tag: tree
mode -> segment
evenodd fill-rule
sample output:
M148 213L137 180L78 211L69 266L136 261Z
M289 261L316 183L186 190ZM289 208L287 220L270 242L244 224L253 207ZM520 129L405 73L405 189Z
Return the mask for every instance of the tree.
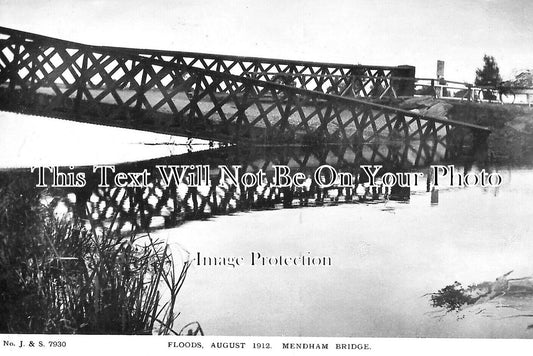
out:
M475 86L491 86L496 87L502 81L501 77L499 73L499 68L493 56L484 55L483 59L484 61L484 65L482 69L476 69L476 73Z

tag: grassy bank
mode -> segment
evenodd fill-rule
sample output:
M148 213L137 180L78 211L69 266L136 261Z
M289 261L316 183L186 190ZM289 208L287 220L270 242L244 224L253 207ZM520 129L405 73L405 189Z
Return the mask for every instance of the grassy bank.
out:
M148 234L139 234L135 231L122 235L113 231L112 226L107 230L98 232L75 217L65 218L54 213L55 200L46 205L42 204L42 192L35 188L34 182L23 177L21 173L4 173L0 175L0 333L62 333L105 334L180 334L174 330L176 299L185 279L190 262L175 262L167 245L153 240Z
M448 118L455 120L467 122L489 127L493 131L488 139L490 157L493 162L510 164L515 165L527 165L533 163L533 109L526 106L519 105L459 102L452 102L452 107L448 112Z
M446 118L452 120L474 124L487 127L492 131L488 139L489 153L489 158L492 163L516 165L530 165L533 161L533 109L524 105L501 104L495 103L477 103L461 101L433 99L432 97L416 97L418 98L382 99L379 103L398 107L408 110L413 110L429 116Z

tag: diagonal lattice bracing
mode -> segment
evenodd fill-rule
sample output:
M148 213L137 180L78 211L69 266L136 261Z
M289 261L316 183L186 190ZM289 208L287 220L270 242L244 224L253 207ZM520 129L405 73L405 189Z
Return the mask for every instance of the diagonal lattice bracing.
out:
M249 69L298 75L309 73L315 77L298 77L302 87L322 86L333 78L350 81L367 95L382 95L388 84L382 79L391 73L382 68L366 68L371 75L357 82L346 74L356 69L334 65L305 62L261 61L257 59L217 58L178 56L178 51L173 54L83 45L10 30L2 29L3 37L0 41L0 91L1 107L5 109L59 117L80 121L235 142L343 142L363 144L383 140L433 140L448 148L447 137L450 133L459 134L466 130L449 130L453 127L484 131L482 127L419 115L415 113L351 98L272 82L276 79L269 74L246 74Z

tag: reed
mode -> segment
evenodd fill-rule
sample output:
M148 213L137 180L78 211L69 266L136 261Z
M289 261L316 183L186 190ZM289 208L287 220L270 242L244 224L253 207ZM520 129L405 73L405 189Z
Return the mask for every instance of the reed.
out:
M172 329L179 314L175 313L176 300L187 274L191 261L175 262L167 244L153 239L148 233L139 233L134 229L125 234L113 229L113 224L102 232L76 218L63 219L54 215L53 204L42 205L40 192L33 185L18 179L6 179L0 176L0 333L73 333L96 334L180 334ZM195 333L203 333L198 324Z

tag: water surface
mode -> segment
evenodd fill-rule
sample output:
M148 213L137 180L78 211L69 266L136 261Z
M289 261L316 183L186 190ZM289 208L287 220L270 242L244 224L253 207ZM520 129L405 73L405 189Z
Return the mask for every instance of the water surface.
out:
M460 314L450 313L438 318L426 295L456 281L465 285L492 280L512 269L517 277L532 275L533 242L530 238L533 222L530 204L533 193L533 170L527 169L500 170L504 178L504 185L499 188L458 188L440 191L439 205L430 205L430 193L418 192L412 195L409 203L390 201L384 204L350 204L337 206L260 211L218 217L205 221L188 222L179 228L159 231L156 236L167 239L176 249L185 248L194 257L198 251L208 256L249 256L252 251L271 256L296 256L310 252L313 256L331 256L332 266L240 266L236 268L225 266L193 266L188 275L179 303L182 320L199 320L207 334L224 335L358 336L411 337L532 337L531 331L527 330L531 318L503 318L512 314L505 311L490 315L467 309Z

